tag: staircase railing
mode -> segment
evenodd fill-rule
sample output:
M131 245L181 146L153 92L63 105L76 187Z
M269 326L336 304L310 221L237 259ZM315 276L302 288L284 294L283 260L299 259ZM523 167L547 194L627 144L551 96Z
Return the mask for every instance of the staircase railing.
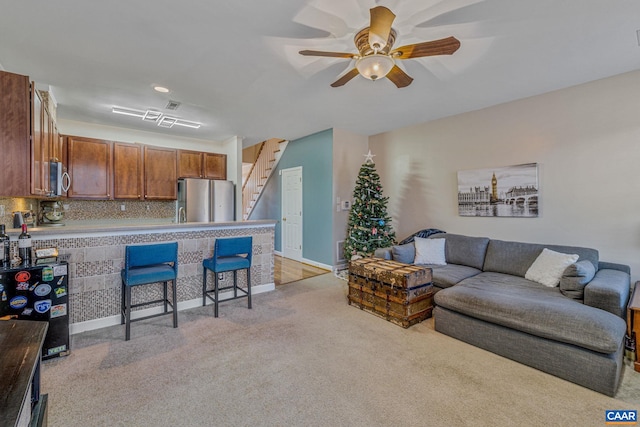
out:
M260 196L265 185L281 156L281 151L284 147L285 140L277 139L270 139L261 143L256 160L251 168L247 178L242 188L243 205L243 219L247 220Z

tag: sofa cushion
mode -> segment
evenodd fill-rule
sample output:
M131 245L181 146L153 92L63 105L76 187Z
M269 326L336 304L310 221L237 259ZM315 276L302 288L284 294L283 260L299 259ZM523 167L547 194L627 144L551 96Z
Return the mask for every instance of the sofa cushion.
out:
M579 261L585 260L591 262L597 272L599 255L597 250L588 248L556 245L547 245L531 243L514 242L497 240L490 240L487 248L483 271L509 274L524 277L526 272L533 263L544 248L567 254L579 254Z
M444 238L446 241L445 250L447 263L450 263L469 266L478 269L482 269L484 264L485 256L489 239L484 237L474 237L452 234L435 234L428 237L431 238Z
M432 239L415 237L414 243L415 245L415 258L413 263L418 264L446 265L445 250L445 239Z
M566 268L577 261L579 257L577 254L565 254L544 248L540 254L529 268L525 274L525 278L542 284L549 287L553 287L557 286Z
M560 280L559 287L560 291L567 297L580 300L584 300L584 287L595 277L595 269L589 261L579 261L566 268Z
M434 286L441 288L447 288L457 284L463 280L476 275L483 271L469 266L453 264L448 264L446 265L425 265L425 267L430 267L432 270L432 281Z
M413 242L401 245L396 245L392 246L391 250L392 254L392 259L398 262L407 264L411 264L414 262L415 254L415 246Z
M540 337L583 347L597 352L609 354L615 352L620 348L626 329L625 321L614 314L579 303L562 295L558 288L551 288L520 278L513 279L508 275L497 273L482 273L464 280L459 284L436 293L434 298L437 305L462 314Z

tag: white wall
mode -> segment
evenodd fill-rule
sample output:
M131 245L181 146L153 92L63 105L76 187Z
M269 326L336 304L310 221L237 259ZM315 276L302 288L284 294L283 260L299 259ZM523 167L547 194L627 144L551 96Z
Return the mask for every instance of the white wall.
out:
M369 137L369 141L386 195L390 196L389 209L398 240L422 228L435 227L449 232L508 240L586 246L599 249L601 260L631 265L633 281L640 279L640 70L554 92ZM539 164L540 216L536 218L490 218L460 217L457 212L457 170L498 167L532 162Z
M352 200L353 193L360 168L365 159L364 156L368 150L368 137L339 129L333 129L333 239L334 243L333 256L334 265L344 255L337 253L337 242L346 238L347 226L349 214L349 210L336 210L338 197L341 201L346 200Z
M237 136L229 139L223 143L224 151L227 155L227 180L233 181L235 184L235 217L238 221L242 220L242 142L243 142L242 138Z

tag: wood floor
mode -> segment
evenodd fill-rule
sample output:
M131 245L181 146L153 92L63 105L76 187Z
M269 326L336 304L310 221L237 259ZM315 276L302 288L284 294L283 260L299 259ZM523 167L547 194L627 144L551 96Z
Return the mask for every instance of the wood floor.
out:
M276 255L274 255L274 281L276 286L292 282L330 272L330 270L323 269Z

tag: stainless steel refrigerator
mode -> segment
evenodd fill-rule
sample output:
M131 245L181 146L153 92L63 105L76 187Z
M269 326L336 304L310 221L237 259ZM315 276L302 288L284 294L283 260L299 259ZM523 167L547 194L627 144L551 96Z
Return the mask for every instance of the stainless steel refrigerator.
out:
M235 220L235 187L233 181L198 179L194 178L178 179L177 222L226 222Z

